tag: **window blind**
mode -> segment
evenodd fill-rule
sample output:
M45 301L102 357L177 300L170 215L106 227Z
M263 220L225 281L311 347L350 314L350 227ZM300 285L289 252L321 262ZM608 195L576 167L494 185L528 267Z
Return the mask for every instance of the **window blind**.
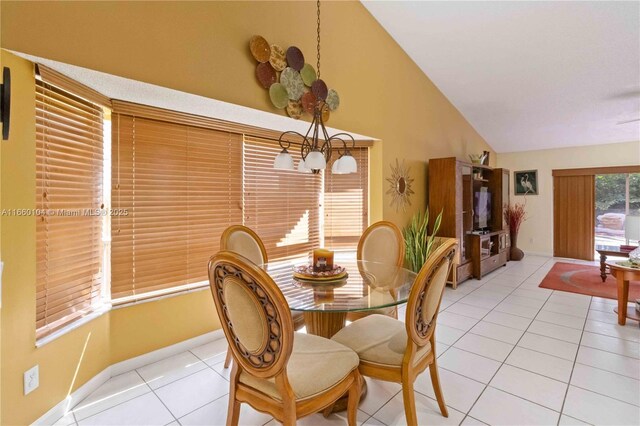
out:
M324 246L334 250L356 250L359 239L368 225L368 148L355 148L350 151L356 160L358 168L357 173L340 175L325 172L324 181ZM338 155L332 155L332 159L326 170L331 170L332 163L337 160Z
M244 224L254 230L264 242L270 261L305 256L312 250L320 246L319 216L322 190L322 178L320 174L302 174L296 171L273 170L273 160L281 150L277 142L267 139L245 136L244 141L243 167L244 189Z
M115 113L113 120L112 159L112 205L116 216L112 217L111 286L112 298L123 302L185 289L189 286L207 282L207 261L219 248L220 235L227 226L242 223L242 135L222 131L153 120Z
M102 254L102 216L100 212L102 201L103 146L103 109L98 106L47 83L36 80L36 256L37 261L36 278L36 338L41 338L87 313L100 302L100 294L102 274L101 258Z

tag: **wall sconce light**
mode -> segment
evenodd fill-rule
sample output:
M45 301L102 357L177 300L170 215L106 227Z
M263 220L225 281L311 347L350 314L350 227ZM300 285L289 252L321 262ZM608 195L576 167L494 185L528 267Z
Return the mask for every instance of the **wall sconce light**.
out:
M3 67L3 78L2 83L0 86L0 117L2 124L2 139L7 141L9 137L10 123L11 91L11 76L9 67Z

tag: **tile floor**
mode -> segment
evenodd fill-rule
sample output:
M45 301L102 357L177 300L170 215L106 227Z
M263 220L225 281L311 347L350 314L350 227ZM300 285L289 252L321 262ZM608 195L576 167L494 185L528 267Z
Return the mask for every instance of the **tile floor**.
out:
M447 289L443 299L437 332L437 352L444 395L449 408L449 418L440 415L428 374L421 374L416 383L416 400L419 423L432 425L449 424L544 425L587 424L640 425L640 328L632 320L624 327L618 326L612 309L616 301L538 288L539 284L556 260L544 257L526 256L522 262L513 262L481 280L470 280L459 285L457 290ZM75 407L70 413L58 421L58 425L225 425L228 396L228 372L222 365L226 348L225 340L219 340L112 378ZM368 394L360 404L358 423L368 425L396 425L405 423L400 385L368 379ZM243 404L240 419L242 425L275 425L275 420ZM345 415L333 415L326 419L319 414L300 420L301 425L346 424Z

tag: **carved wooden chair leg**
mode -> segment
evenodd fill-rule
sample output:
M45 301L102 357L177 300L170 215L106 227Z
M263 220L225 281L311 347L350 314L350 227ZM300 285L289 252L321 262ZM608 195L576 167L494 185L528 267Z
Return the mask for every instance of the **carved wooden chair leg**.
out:
M358 406L360 401L362 384L362 379L358 370L354 370L354 383L349 390L348 395L348 406L347 410L348 416L348 426L356 426L357 422L357 416Z
M230 348L227 348L226 358L225 359L224 364L224 368L228 368L232 360L232 357Z
M327 418L332 414L335 403L332 403L322 411L324 418Z
M240 402L236 398L236 384L239 378L237 367L234 367L231 373L230 382L230 387L228 407L227 418L226 426L238 426L239 422L240 406Z
M412 426L417 426L418 424L415 403L415 395L413 383L413 378L404 378L402 385L403 399L405 414L407 425Z
M440 383L438 370L437 363L435 357L433 363L429 367L431 380L436 398L441 412L444 417L448 417L448 411L444 399Z

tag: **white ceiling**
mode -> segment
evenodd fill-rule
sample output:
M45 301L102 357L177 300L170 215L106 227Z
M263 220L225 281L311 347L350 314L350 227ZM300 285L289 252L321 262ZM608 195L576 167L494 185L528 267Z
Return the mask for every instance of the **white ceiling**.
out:
M219 119L281 132L292 130L305 134L309 127L309 122L230 103L121 77L101 72L19 52L12 52L33 62L45 65L93 89L109 98L181 112ZM329 134L348 133L357 140L377 140L372 137L334 128L327 127Z
M528 1L488 2L363 1L364 5L434 83L497 152L509 152L640 140L640 121L618 124L624 121L640 119L640 2L532 2Z

